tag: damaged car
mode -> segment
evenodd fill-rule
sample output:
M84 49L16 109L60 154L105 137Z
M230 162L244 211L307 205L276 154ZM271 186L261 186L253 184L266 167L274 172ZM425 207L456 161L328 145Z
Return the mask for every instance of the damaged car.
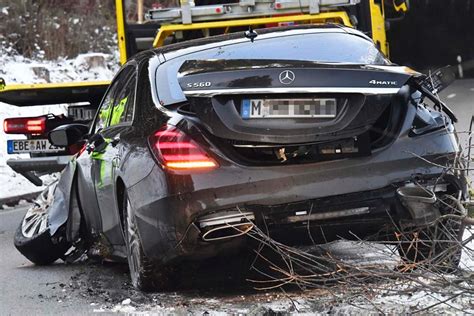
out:
M390 63L369 37L354 29L333 25L312 25L251 31L183 42L140 53L125 64L112 81L90 127L78 124L63 125L50 132L49 139L54 146L83 146L62 173L59 181L43 192L26 214L15 235L15 247L35 264L47 264L88 250L108 259L128 261L133 285L146 291L165 286L173 265L241 251L250 241L245 235L257 226L278 242L294 245L328 242L339 238L390 241L402 227L413 227L429 235L440 216L454 212L446 200L466 198L466 181L457 160L460 149L454 127L456 120L453 112L433 94L447 77L439 75L436 81L412 70ZM404 261L416 263L423 260L429 252L446 253L442 247L434 249L425 243L398 247ZM453 268L459 264L460 245L441 263ZM461 226L455 226L447 239L454 240L463 233Z

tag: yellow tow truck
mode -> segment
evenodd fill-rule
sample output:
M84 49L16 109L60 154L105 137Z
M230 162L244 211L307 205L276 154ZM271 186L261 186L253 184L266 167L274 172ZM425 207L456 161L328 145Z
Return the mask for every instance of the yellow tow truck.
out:
M384 54L389 55L389 46L386 35L387 11L393 14L403 15L409 8L408 0L252 0L214 1L215 4L200 5L204 0L179 0L179 6L163 8L159 6L159 1L149 8L145 8L144 0L137 0L138 12L134 21L128 21L130 8L125 0L115 0L119 56L121 65L130 57L142 50L196 38L254 29L297 24L334 23L356 28L370 36ZM3 123L4 133L26 135L27 139L7 141L8 154L29 153L31 158L8 159L7 163L12 169L21 174L36 185L42 185L40 174L60 171L67 163L70 156L76 152L79 148L55 148L46 140L49 130L72 121L90 122L109 84L109 81L36 84L9 84L0 80L0 102L21 106L45 105L66 103L70 104L67 117L56 117L49 115L37 117L8 118Z

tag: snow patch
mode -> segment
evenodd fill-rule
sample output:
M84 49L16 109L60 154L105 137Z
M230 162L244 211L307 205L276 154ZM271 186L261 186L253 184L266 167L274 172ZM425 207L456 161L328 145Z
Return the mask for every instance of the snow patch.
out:
M461 257L460 266L463 270L468 271L474 271L474 259L473 252L465 249L474 249L474 240L473 240L466 245ZM463 236L463 240L465 241L469 239L473 236L474 232L474 227L471 227L466 229Z
M81 72L80 78L83 80L90 80L91 75L95 80L110 80L113 76L113 72L107 68L107 59L110 55L98 53L88 53L79 55L74 61L73 66L75 70Z
M0 55L3 55L0 59L0 76L5 80L6 84L25 83L67 82L76 81L94 81L111 80L119 67L118 60L118 54L112 54L92 53L82 54L73 59L68 59L60 58L54 61L45 61L29 59L19 55L9 56L9 52L0 50ZM45 68L46 71L37 71ZM42 73L47 72L47 77ZM41 51L37 53L41 56Z

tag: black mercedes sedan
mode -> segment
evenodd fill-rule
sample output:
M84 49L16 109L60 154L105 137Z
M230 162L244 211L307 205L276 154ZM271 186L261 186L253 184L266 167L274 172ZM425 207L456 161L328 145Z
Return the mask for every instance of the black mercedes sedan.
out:
M237 251L249 242L247 234L257 226L278 242L296 245L330 241L339 238L380 238L385 241L401 227L418 227L428 235L439 216L453 210L444 206L446 197L465 198L466 182L458 168L453 168L459 149L454 128L456 117L433 93L432 80L408 68L392 64L366 35L353 29L332 25L323 25L259 30L188 41L140 53L125 64L113 80L90 127L74 124L60 126L49 134L50 141L57 146L84 146L61 174L60 181L43 192L25 216L15 236L15 246L35 264L47 264L74 253L72 249L95 249L104 257L128 261L133 285L146 291L164 286L167 268L180 262L198 260ZM417 247L400 247L403 260L417 262L434 249L421 242ZM461 248L449 256L449 265L457 266Z

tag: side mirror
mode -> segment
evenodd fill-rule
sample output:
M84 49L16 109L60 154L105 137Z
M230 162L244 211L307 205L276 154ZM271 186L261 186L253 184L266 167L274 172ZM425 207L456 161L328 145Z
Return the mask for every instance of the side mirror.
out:
M75 144L84 139L87 134L89 130L89 126L82 124L67 124L58 127L49 132L48 137L49 140L53 145L61 147L66 147Z

